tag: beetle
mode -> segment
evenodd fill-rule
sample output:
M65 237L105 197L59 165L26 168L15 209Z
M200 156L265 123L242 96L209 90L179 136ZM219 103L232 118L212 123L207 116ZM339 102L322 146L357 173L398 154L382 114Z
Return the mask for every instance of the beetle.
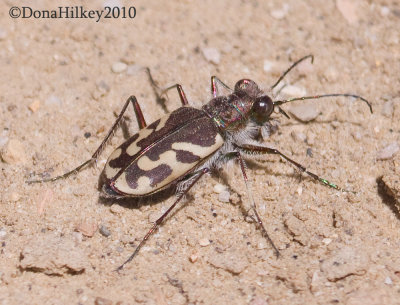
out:
M309 96L273 101L269 95L265 94L255 82L249 79L239 80L232 89L215 76L211 76L212 99L199 109L190 106L181 85L176 84L164 90L159 97L171 89L176 88L183 106L147 125L139 104L135 96L129 97L106 137L90 159L63 175L47 179L26 181L30 183L53 181L64 178L77 173L86 166L94 163L120 124L129 104L133 105L140 130L112 152L106 163L100 178L103 196L114 198L149 196L171 187L176 189L177 198L164 214L157 220L138 245L133 253L117 270L120 270L135 257L146 241L198 180L205 174L231 160L238 160L249 197L253 213L250 217L256 222L278 256L279 252L269 236L257 211L246 172L246 165L244 157L259 154L276 154L324 185L341 191L345 190L310 171L278 150L261 144L256 139L263 127L269 134L272 130L271 116L276 108L282 114L290 118L280 106L293 101L340 96L356 98L366 103L372 113L371 104L363 97L353 94L344 94L340 93ZM285 71L271 88L271 92L296 65L308 58L313 62L313 55L307 55L294 63ZM221 87L228 91L229 95L221 95L219 91ZM151 83L156 86L148 68L147 70Z

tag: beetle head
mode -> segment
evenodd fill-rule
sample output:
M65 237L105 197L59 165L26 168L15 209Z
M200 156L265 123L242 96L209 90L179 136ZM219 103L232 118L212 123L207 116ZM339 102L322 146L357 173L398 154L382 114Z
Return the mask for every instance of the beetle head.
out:
M235 92L244 92L253 99L254 102L250 111L250 117L256 124L260 125L264 125L268 121L270 116L274 109L274 104L271 98L267 95L263 95L263 93L255 82L249 79L242 79L236 83L234 88Z

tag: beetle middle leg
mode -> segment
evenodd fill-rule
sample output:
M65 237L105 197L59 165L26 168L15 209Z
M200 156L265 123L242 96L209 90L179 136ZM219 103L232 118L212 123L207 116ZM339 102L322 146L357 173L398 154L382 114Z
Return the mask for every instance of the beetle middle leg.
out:
M138 253L147 240L161 224L168 215L188 192L198 181L202 176L210 171L209 168L204 168L186 176L184 180L181 181L181 187L179 187L177 193L178 197L175 201L162 216L157 219L151 228L144 237L134 251L130 257L121 265L115 270L118 271L122 270L124 266L132 260Z
M212 76L211 79L211 92L214 99L220 95L219 92L218 85L219 85L225 89L229 91L229 93L232 93L233 90L219 79L217 76Z
M262 232L263 237L265 237L272 246L274 250L277 257L279 257L280 253L279 251L273 242L266 229L265 228L263 223L258 213L256 204L253 197L251 188L248 179L246 172L246 165L239 151L234 151L226 154L222 157L229 159L237 159L239 163L246 187L247 191L250 201L252 209L254 213L255 217L251 215L250 216L259 226Z
M31 180L25 181L29 184L34 183L38 183L54 181L66 178L81 171L84 167L97 161L98 157L104 149L110 139L112 138L123 119L123 116L126 111L129 104L132 103L135 112L139 127L141 129L147 126L146 122L139 104L135 96L130 96L125 103L119 115L106 136L100 145L90 158L77 167L70 171L62 175L51 178L44 179L38 180Z
M162 105L161 106L166 113L168 113L168 111L165 104L165 100L166 99L161 96L166 95L167 91L172 90L170 89L176 88L178 92L182 105L185 106L189 104L189 103L181 85L180 84L176 84L169 87L163 90L161 90L157 83L152 76L149 68L145 68L147 73L154 92L156 96L157 102Z
M305 173L314 179L318 181L324 185L335 189L344 192L350 192L344 189L333 183L332 183L326 179L322 178L315 174L309 171L303 166L285 155L276 149L263 146L260 146L245 144L240 146L235 145L238 149L244 153L253 155L256 154L275 154L279 155L287 161L295 166L301 171Z

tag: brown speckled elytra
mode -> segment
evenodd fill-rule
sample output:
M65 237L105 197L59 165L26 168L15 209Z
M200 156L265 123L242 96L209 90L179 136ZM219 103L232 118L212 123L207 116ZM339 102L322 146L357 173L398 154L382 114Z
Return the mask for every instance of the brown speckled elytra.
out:
M78 172L87 165L94 163L121 122L128 105L132 102L139 125L140 131L131 137L114 151L109 157L102 174L102 191L104 196L116 198L127 197L141 197L148 196L170 187L175 187L177 194L177 198L167 211L156 221L132 254L117 270L121 269L134 258L149 237L158 227L176 205L198 180L212 169L218 168L230 160L238 160L250 199L253 213L250 217L259 225L263 234L271 244L278 257L279 253L264 227L252 196L246 173L246 166L243 156L251 156L257 154L277 154L314 179L329 187L343 191L343 189L311 172L276 149L264 146L256 140L262 129L269 135L273 127L270 119L276 106L279 112L289 118L280 105L294 101L338 96L351 97L364 101L372 112L372 108L368 101L358 95L350 94L327 94L301 97L274 101L260 89L256 83L249 79L240 79L232 90L214 75L211 79L212 99L200 109L190 107L181 86L177 84L166 89L163 93L176 87L183 106L148 125L145 120L135 96L130 96L106 137L91 158L73 170L63 175L48 179L27 181L31 183L53 181L67 177ZM276 87L289 71L302 61L310 57L313 62L313 56L308 54L291 65L271 88L271 92ZM218 94L222 87L231 94L225 95ZM150 80L155 87L155 84L148 69L147 69Z

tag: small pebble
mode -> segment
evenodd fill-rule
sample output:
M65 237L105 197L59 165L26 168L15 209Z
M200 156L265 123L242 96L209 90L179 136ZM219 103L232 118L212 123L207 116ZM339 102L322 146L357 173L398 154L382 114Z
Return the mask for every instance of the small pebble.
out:
M112 72L116 73L120 73L124 72L127 68L127 65L125 63L121 62L116 62L112 64L112 69L111 67Z
M113 204L112 206L111 204L110 211L114 214L119 215L123 213L124 212L124 208L117 204Z
M289 112L295 117L299 120L303 122L308 122L313 120L317 118L319 114L319 112L316 108L316 107L311 105L303 104L304 105L292 106L289 110Z
M215 193L219 194L223 191L226 190L226 186L223 185L219 183L215 185L213 189Z
M352 0L336 0L336 6L344 18L350 25L354 25L358 23L359 18L357 14L359 10L359 9L356 2Z
M194 254L192 255L191 255L189 259L190 261L190 262L194 263L198 260L198 256Z
M135 75L143 69L140 65L134 64L132 64L127 67L127 75Z
M306 143L310 145L311 146L315 144L315 140L316 136L313 132L309 131L307 134Z
M50 106L61 106L62 102L60 98L54 95L52 95L48 97L45 101L45 105Z
M362 139L362 135L359 131L355 131L351 133L352 136L354 140L359 141Z
M384 17L388 16L390 13L390 9L386 6L382 6L380 12L381 16Z
M4 40L7 36L7 31L1 28L0 29L0 40Z
M306 135L304 133L300 132L298 132L292 131L291 133L291 137L296 141L301 142L305 142L306 140Z
M393 101L389 100L391 101L387 101L383 104L381 113L386 117L391 118L393 114L394 108Z
M390 277L386 277L384 283L388 285L392 285L393 283L392 279Z
M230 199L230 195L229 191L225 190L223 191L219 194L218 199L219 201L227 203L227 201L228 203Z
M72 236L74 241L78 244L82 242L83 240L83 236L81 232L72 232Z
M387 160L393 158L393 157L400 149L399 143L395 142L388 145L381 150L377 153L377 160Z
M4 240L6 238L7 234L6 229L4 228L0 228L0 240Z
M102 225L101 224L99 231L103 236L107 237L111 235L111 233L107 228L106 226Z
M264 60L263 68L265 72L269 72L271 71L273 66L274 66L274 62L268 60Z
M40 101L36 99L36 100L33 101L28 107L34 114L40 107Z
M88 221L84 221L86 222L82 222L76 227L76 231L81 232L84 236L91 237L94 235L98 228L96 223Z
M220 63L220 52L215 48L202 48L202 53L204 57L207 61L217 65Z
M95 305L112 305L112 301L101 297L96 297L95 301Z
M4 129L0 136L0 148L1 148L6 145L6 144L9 140L8 136L9 132L9 130Z
M329 245L332 241L333 240L329 238L325 238L321 241L326 245Z
M340 75L338 71L335 67L331 66L330 66L323 72L328 81L332 82L336 82L338 79Z
M96 85L97 89L103 93L105 93L109 91L110 90L110 86L103 80L99 81Z
M283 94L290 97L300 97L305 96L307 92L305 88L292 85L287 85L281 90L281 94Z
M257 298L252 299L250 303L248 304L251 305L268 305L268 302L264 299L260 297L255 297Z
M12 139L8 141L8 142L2 150L1 153L1 157L4 162L10 164L23 164L27 162L27 158L25 152L24 146L21 141L14 139Z
M87 139L91 137L91 133L89 132L85 132L84 135L85 138Z
M203 238L199 240L199 245L203 247L205 247L209 245L210 245L210 243L209 239L205 238Z
M21 197L17 192L12 192L9 197L10 201L13 202L17 202Z
M285 3L281 9L276 9L271 11L271 16L275 19L280 20L284 18L287 14L289 10L289 5Z

